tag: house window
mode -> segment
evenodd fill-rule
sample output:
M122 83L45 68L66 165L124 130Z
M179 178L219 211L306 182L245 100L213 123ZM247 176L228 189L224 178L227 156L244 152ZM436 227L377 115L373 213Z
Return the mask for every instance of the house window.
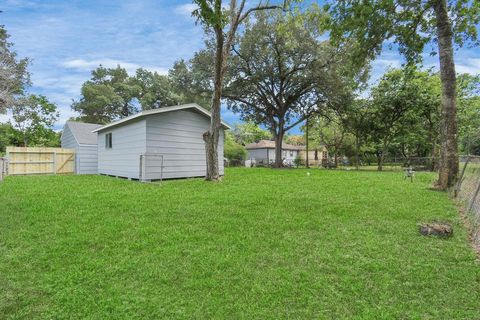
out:
M290 153L290 157L293 157L294 152L291 150Z
M105 148L107 149L111 149L112 147L112 133L107 133L105 136Z

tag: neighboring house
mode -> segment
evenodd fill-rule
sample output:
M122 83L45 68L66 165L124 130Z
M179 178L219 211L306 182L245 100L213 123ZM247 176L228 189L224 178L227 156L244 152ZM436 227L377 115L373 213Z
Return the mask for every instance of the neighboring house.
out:
M196 104L187 104L144 111L104 126L95 130L98 135L98 172L102 174L144 180L153 180L175 178L197 177L206 176L206 165L205 144L202 136L210 127L210 113ZM223 149L224 141L224 130L230 127L222 121L218 147L219 172L224 175Z
M325 146L315 147L311 147L309 146L308 156L309 164L312 166L318 166L323 164L321 163L328 160L328 152ZM305 163L306 163L306 146L300 146L300 156Z
M92 132L94 130L102 126L98 124L83 123L71 121L67 121L63 129L61 140L61 147L66 148L75 149L75 173L80 174L98 174L97 153L97 134Z
M248 153L247 157L248 163L252 163L250 162L253 161L258 164L260 163L269 164L275 162L275 142L270 140L260 140L259 142L247 144L245 147ZM298 155L301 147L283 143L282 146L282 160L284 164L288 164L292 165L295 159Z

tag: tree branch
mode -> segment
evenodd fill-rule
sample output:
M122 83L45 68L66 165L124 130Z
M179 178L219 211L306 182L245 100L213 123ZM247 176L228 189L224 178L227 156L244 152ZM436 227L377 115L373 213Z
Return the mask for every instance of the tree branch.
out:
M251 13L257 11L265 10L278 9L284 9L280 6L276 5L267 5L263 6L259 5L259 6L252 8L248 9L243 15L242 14L238 20L238 24L242 23L249 15Z

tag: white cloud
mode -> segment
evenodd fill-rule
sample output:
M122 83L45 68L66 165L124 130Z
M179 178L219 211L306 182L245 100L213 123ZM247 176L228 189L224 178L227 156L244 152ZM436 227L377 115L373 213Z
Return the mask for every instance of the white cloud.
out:
M4 7L9 8L7 9L14 8L33 8L37 7L41 5L40 3L34 1L24 0L6 0L5 4L4 2Z
M106 67L115 67L119 64L132 74L140 67L163 74L167 74L174 61L181 58L189 60L195 51L203 46L203 29L195 24L190 12L197 8L187 0L175 2L171 1L145 0L125 0L113 7L100 1L94 2L87 6L83 2L71 1L5 0L0 0L3 6L2 22L10 33L14 48L21 57L30 57L33 62L29 67L32 77L33 86L29 89L30 93L45 95L51 101L58 105L61 116L56 126L62 127L64 121L74 114L70 107L72 99L80 98L82 84L91 77L91 72L101 64ZM9 117L0 115L0 122Z
M88 60L82 59L74 59L72 60L63 61L62 66L70 69L74 69L82 71L90 71L100 66L101 65L107 68L114 68L119 65L126 69L129 72L133 72L141 66L137 64L119 60L111 59Z
M396 59L377 59L373 61L373 65L381 67L385 67L400 68L401 66L401 61Z
M473 75L480 74L480 58L467 58L467 59L457 62L456 67L456 72L459 73L468 73Z
M199 7L195 4L191 3L188 3L184 4L176 6L174 10L176 14L187 16L191 16L192 12L198 8Z
M89 72L95 69L101 65L107 68L114 68L119 65L127 70L128 74L134 74L138 68L144 68L151 71L154 71L160 74L168 74L168 69L166 68L150 66L142 66L142 65L125 61L112 59L96 59L92 60L78 59L74 59L70 60L67 60L60 64L67 69L74 69L80 71L87 71Z
M0 114L0 123L5 123L12 119L12 118L11 114Z
M193 11L199 8L198 7L196 4L190 3L184 3L186 4L179 5L174 8L174 12L177 14L185 16L191 17ZM221 7L225 10L227 10L230 8L230 4L226 4ZM253 6L248 2L247 1L246 8Z
M167 68L155 67L150 67L146 66L148 67L143 67L146 69L153 72L157 72L159 74L163 75L167 75L169 70Z

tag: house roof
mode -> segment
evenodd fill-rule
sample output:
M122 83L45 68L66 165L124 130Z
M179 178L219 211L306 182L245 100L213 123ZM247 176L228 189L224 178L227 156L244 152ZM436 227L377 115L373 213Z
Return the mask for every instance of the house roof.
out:
M187 104L176 106L165 107L156 109L146 110L122 119L93 130L93 132L97 132L125 123L144 117L152 115L181 110L191 109L209 118L211 117L210 112L205 109L194 103L190 103L192 104ZM221 120L221 125L226 129L230 129L229 125L222 121Z
M275 141L267 140L260 140L259 142L247 144L245 147L247 150L258 149L275 149ZM301 146L297 146L284 143L282 143L282 149L285 150L301 150Z
M66 125L69 128L78 144L82 144L95 145L97 144L97 134L92 131L96 130L103 125L98 124L86 123L71 121L67 121Z

